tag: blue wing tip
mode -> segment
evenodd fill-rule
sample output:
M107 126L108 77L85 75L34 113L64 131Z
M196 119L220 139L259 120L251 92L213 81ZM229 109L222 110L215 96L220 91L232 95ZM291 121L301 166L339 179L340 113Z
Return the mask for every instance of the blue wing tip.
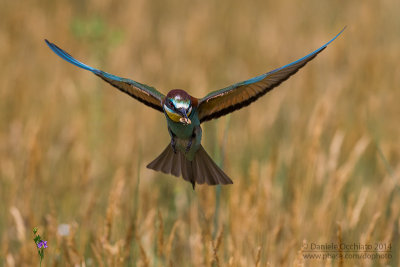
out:
M336 39L338 38L336 37L339 37L347 27L347 26L348 25L344 26L344 28L333 38L327 43L323 46L325 48L326 47Z
M311 56L317 54L323 50L339 36L340 36L347 27L346 25L339 33L328 42L324 45L311 53L293 62L283 66L270 72L260 75L250 79L243 82L241 83L245 85L254 83L259 81L265 78L267 75L282 69L286 68L303 60L310 57Z
M92 72L96 74L98 74L102 71L100 71L85 64L79 61L73 57L65 51L53 43L49 42L47 39L43 39L52 51L63 59L72 64L76 66Z
M45 43L54 51L53 49L56 47L58 47L53 43L52 43L46 39L44 39Z

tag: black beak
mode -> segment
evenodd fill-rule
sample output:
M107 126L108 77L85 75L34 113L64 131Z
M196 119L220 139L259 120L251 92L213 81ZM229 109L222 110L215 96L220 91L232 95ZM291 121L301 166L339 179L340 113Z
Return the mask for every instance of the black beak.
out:
M180 108L179 111L181 113L182 117L180 120L180 122L184 123L185 124L191 124L191 120L188 117L186 113L186 110L184 108Z

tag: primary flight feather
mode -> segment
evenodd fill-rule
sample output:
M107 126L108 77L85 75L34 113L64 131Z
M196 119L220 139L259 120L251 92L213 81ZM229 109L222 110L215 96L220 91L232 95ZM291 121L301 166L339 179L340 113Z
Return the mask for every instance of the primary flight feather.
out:
M206 152L201 144L202 131L200 125L203 122L223 116L250 104L286 80L313 59L341 34L345 30L343 29L327 43L311 53L287 65L258 76L210 93L200 100L190 95L184 90L176 89L169 91L167 95L161 93L153 87L128 79L113 75L89 66L77 60L56 45L46 40L46 44L60 57L74 65L92 72L108 83L146 105L164 113L167 121L167 126L171 141L160 155L147 166L148 168L177 176L181 176L195 188L195 184L202 184L206 183L210 185L223 184L233 184L232 180L219 168Z

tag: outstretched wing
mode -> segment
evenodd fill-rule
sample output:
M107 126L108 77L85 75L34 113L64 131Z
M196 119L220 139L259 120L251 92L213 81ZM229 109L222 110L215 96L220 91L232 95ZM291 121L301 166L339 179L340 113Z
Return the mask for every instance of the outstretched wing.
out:
M200 122L202 122L217 118L232 112L248 105L256 100L280 84L294 74L301 68L313 59L343 32L345 28L343 28L336 36L327 43L318 49L304 57L287 65L248 80L240 82L230 86L210 93L203 98L199 100L199 105L198 109Z
M50 49L54 52L59 56L70 63L83 69L88 70L92 72L113 86L125 93L129 95L148 106L149 106L159 111L163 112L163 110L161 102L164 97L165 96L154 88L129 79L119 77L97 69L91 67L87 65L82 63L74 58L66 52L54 44L45 39L46 44L50 47Z

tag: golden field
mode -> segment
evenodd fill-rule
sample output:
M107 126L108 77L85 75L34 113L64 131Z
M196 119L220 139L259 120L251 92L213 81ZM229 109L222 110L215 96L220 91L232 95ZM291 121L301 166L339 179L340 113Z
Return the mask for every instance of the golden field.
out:
M38 226L40 234L48 243L42 266L400 266L400 104L400 25L398 0L370 1L241 1L237 0L205 1L106 1L11 1L1 0L0 8L0 266L40 266L31 229ZM174 88L182 88L198 98L209 92L269 71L304 56L334 37L346 25L346 31L315 59L293 77L249 107L222 118L203 125L203 146L234 181L233 185L220 187L198 186L194 192L190 184L174 177L154 172L144 167L165 148L169 140L164 116L116 90L93 75L61 60L43 43L46 37L85 63L111 73L154 86L164 93ZM378 246L380 250L366 253L381 258L354 258L363 252L353 247L336 249L332 252L307 252L313 246L340 243ZM305 259L310 255L320 255L330 259Z

